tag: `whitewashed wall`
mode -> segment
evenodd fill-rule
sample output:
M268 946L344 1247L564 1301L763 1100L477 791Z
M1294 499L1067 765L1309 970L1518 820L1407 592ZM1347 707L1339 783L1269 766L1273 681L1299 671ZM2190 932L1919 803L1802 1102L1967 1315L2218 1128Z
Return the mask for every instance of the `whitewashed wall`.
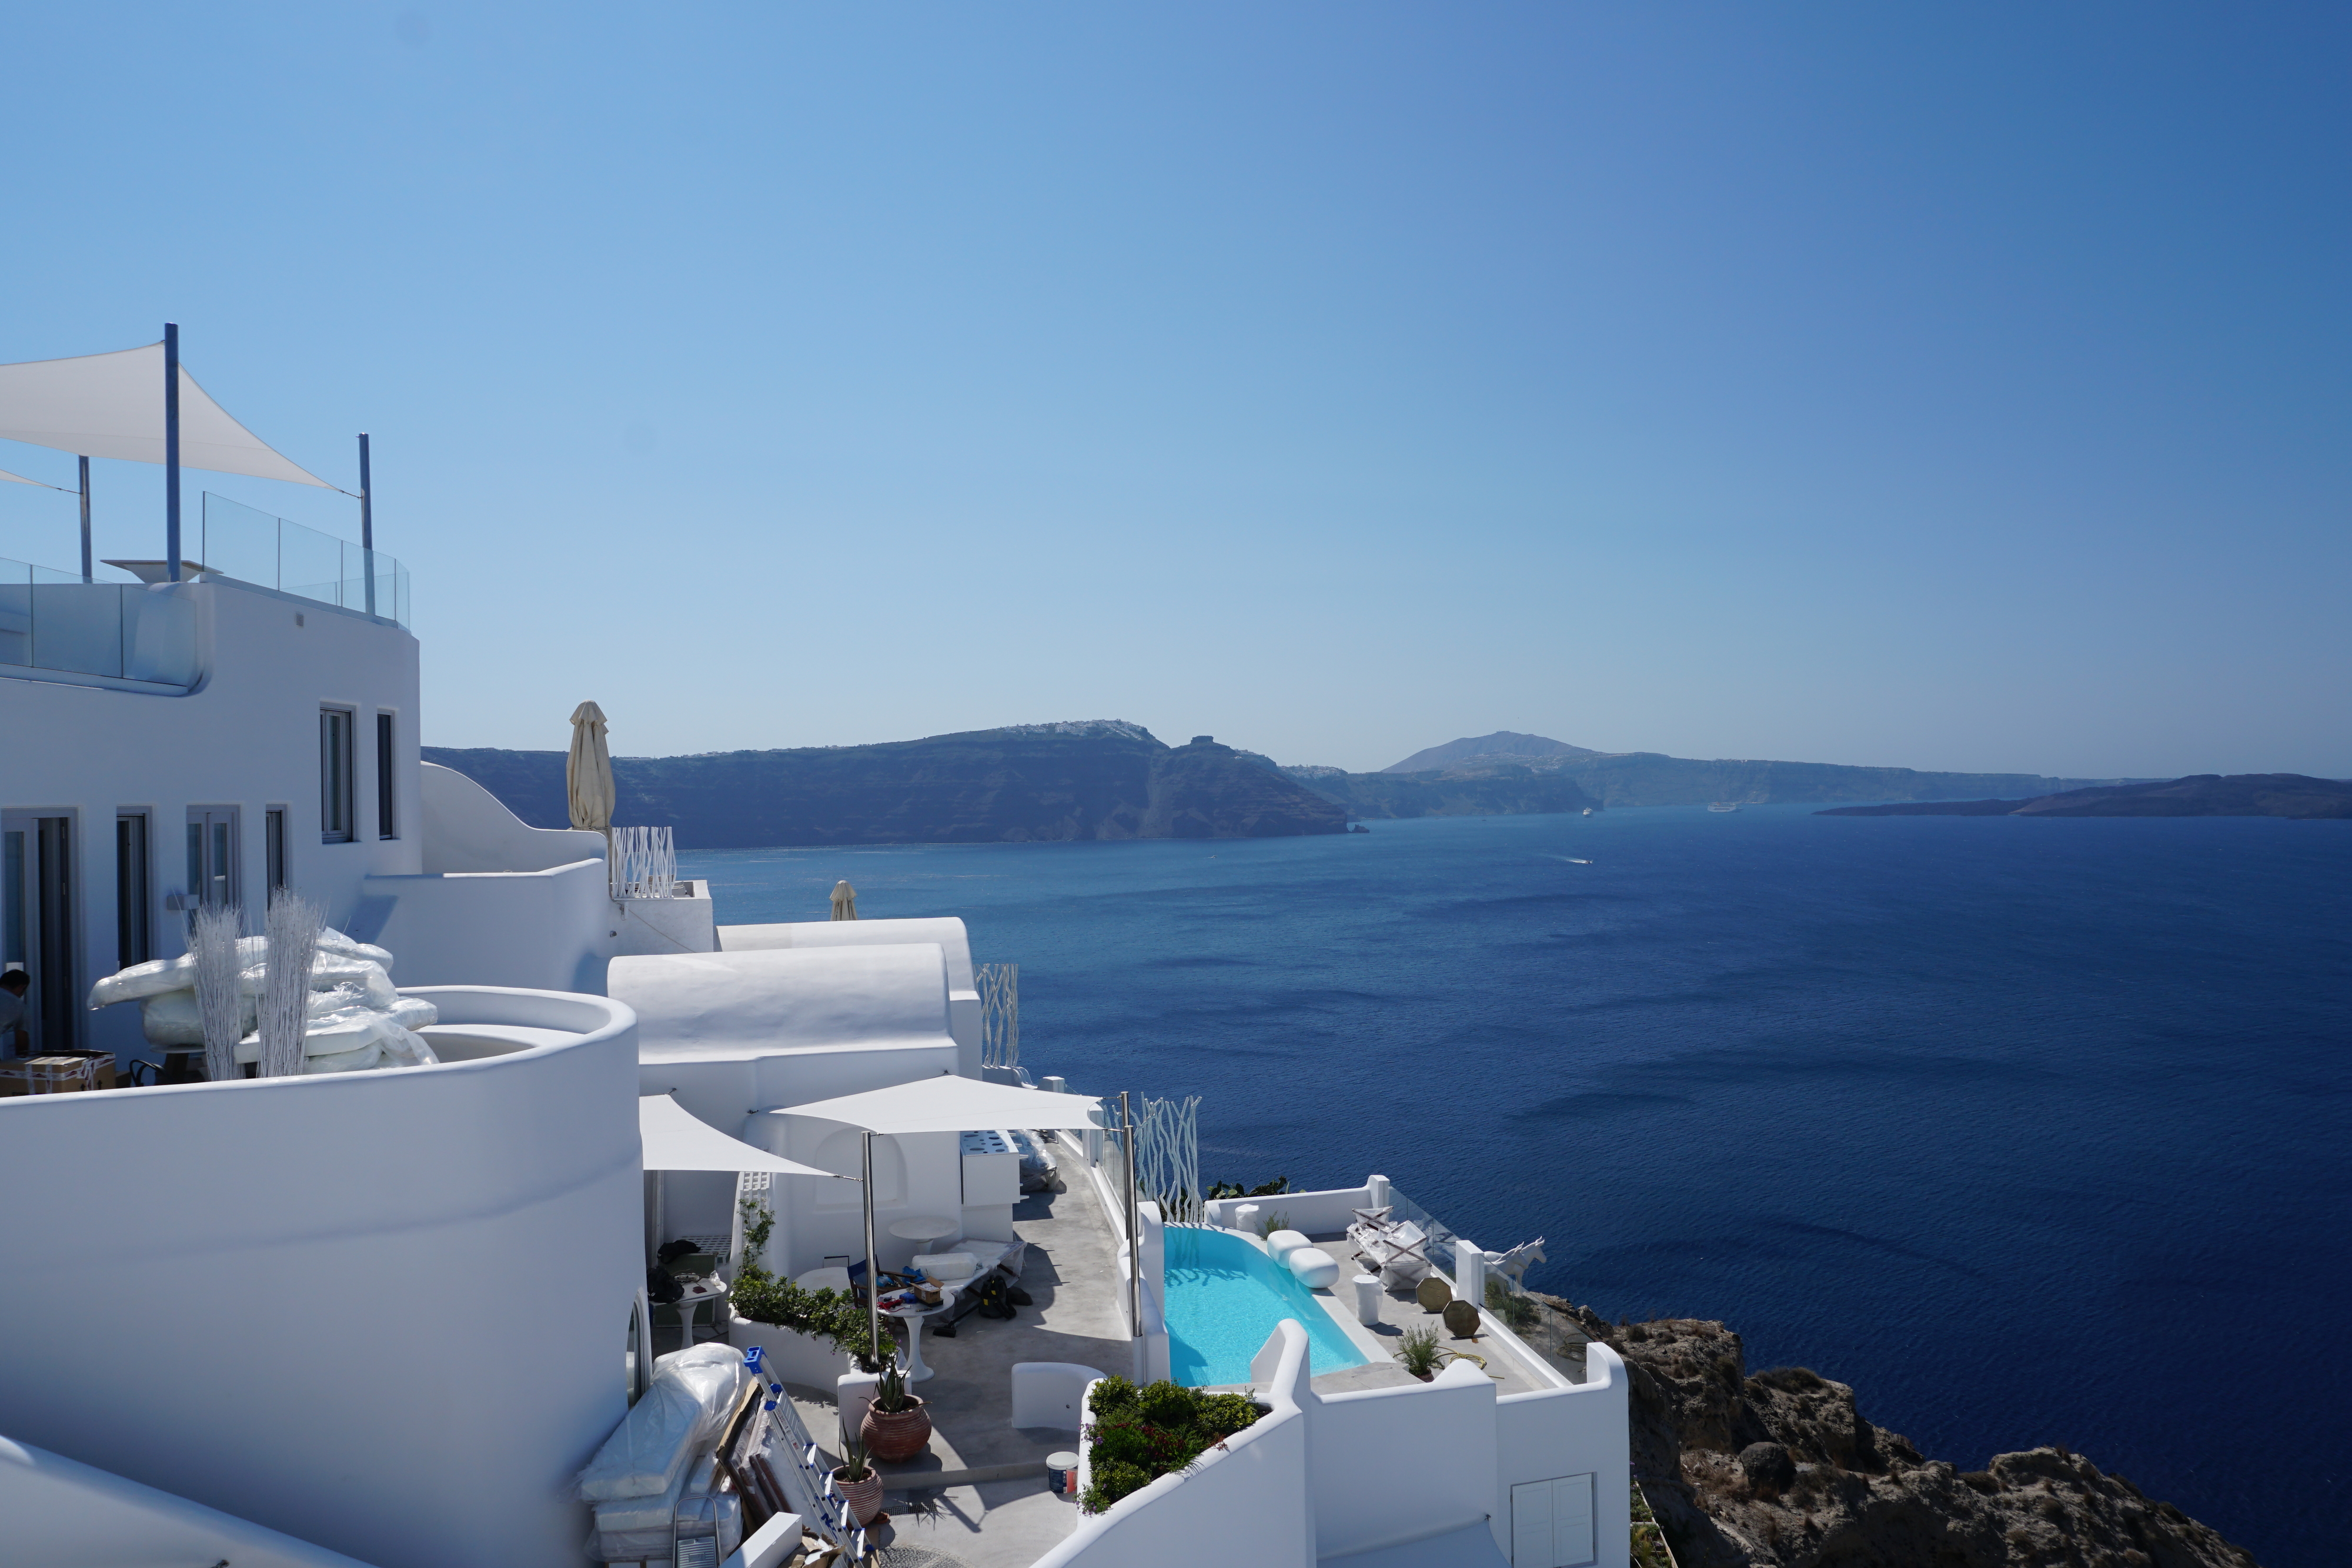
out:
M1495 1506L1496 1539L1508 1555L1510 1487L1522 1483L1589 1472L1593 1474L1596 1568L1627 1568L1630 1555L1630 1456L1628 1375L1621 1357L1605 1344L1594 1341L1586 1351L1587 1381L1568 1388L1506 1396L1496 1401L1496 1424L1499 1466Z
M567 829L544 830L530 827L480 784L461 772L429 762L420 762L418 785L423 838L421 870L427 873L545 871L587 859L605 859L607 844L602 832Z
M0 1100L0 1190L40 1198L1 1207L0 1322L0 1404L11 1437L386 1568L574 1568L589 1521L566 1484L625 1411L623 1339L642 1276L635 1016L599 997L453 988L425 992L450 1024L520 1024L562 1031L562 1042L472 1061L405 1070Z
M384 946L394 954L394 979L401 985L472 984L603 994L619 922L608 893L604 862L600 858L529 873L372 875L362 881L358 904L345 918L344 928L353 936Z
M418 796L418 643L395 624L224 580L206 580L166 591L195 607L200 682L184 696L25 678L12 666L0 669L0 810L66 816L74 821L76 1000L100 977L120 968L115 904L117 812L137 810L151 818L148 925L157 957L184 951L184 923L163 907L167 894L186 891L184 831L190 805L238 807L241 840L238 873L249 921L256 930L267 884L265 811L286 809L288 884L323 904L336 925L350 917L367 875L421 871L423 838ZM346 843L321 841L319 711L323 704L354 709L355 839ZM79 1013L84 1047L147 1055L134 1007ZM376 836L376 713L394 715L396 839Z
M1289 1227L1313 1236L1342 1232L1354 1221L1353 1209L1370 1207L1368 1186L1341 1189L1327 1189L1251 1197L1219 1199L1204 1205L1204 1218L1209 1225L1232 1228L1234 1210L1243 1204L1257 1204L1265 1214L1278 1214L1289 1219Z
M1247 1563L1253 1568L1310 1568L1318 1557L1310 1491L1307 1414L1299 1399L1308 1382L1308 1341L1304 1328L1287 1319L1279 1324L1260 1358L1273 1361L1262 1387L1272 1410L1218 1450L1209 1450L1191 1472L1162 1477L1098 1515L1082 1519L1067 1540L1038 1560L1033 1568L1194 1568L1205 1562Z
M1455 1361L1425 1385L1356 1391L1318 1397L1309 1389L1301 1398L1309 1416L1310 1477L1318 1554L1333 1556L1418 1539L1487 1521L1495 1511L1498 1444L1495 1385L1475 1364Z
M368 1568L362 1562L44 1450L0 1437L0 1562L53 1568L113 1568L126 1564L232 1563L245 1568Z

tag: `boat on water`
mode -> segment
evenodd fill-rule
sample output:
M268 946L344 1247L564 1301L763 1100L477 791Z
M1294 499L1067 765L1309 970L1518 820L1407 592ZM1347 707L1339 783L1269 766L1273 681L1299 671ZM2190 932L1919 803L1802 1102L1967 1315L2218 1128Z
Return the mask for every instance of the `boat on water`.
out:
M1707 809L1710 812L1720 813L1737 812L1741 810L1741 803L1718 801L1710 803Z
M1589 817L1594 813L1592 808L1586 808L1581 810L1581 816Z
M152 560L120 580L22 568L0 603L2 952L26 974L26 1053L0 1064L0 1255L39 1261L1 1274L0 1559L69 1568L162 1561L292 1568L772 1568L792 1561L882 1562L910 1500L844 1461L844 1431L888 1455L986 1454L991 1490L925 1489L941 1506L897 1540L930 1562L1117 1568L1236 1542L1300 1568L1408 1542L1417 1562L1628 1565L1632 1530L1626 1365L1521 1281L1538 1244L1486 1251L1373 1173L1349 1188L1201 1200L1191 1104L1132 1102L1084 1081L1089 1041L1069 1040L1067 1082L1021 1053L1016 966L974 960L977 933L951 908L862 919L845 883L804 922L721 924L708 882L678 878L668 831L594 820L612 795L600 709L572 713L574 829L532 829L470 777L421 760L422 689L407 570L378 549L368 509L354 544L205 497L201 570L168 511ZM216 435L199 450L231 474L310 478L178 375L176 329L93 378L89 359L0 367L0 425L164 457L166 495L181 483L163 410ZM1251 1379L1255 1417L1193 1461L1086 1511L1061 1488L1091 1386L1108 1376L1184 1383L1238 1362ZM1478 1352L1419 1382L1391 1354L1433 1274L1476 1320ZM1249 1270L1189 1270L1194 1225ZM1231 1346L1186 1343L1185 1324L1253 1325ZM1182 1033L1171 1034L1156 1076L1181 1091ZM1020 1286L1024 1270L1056 1312L1050 1331Z

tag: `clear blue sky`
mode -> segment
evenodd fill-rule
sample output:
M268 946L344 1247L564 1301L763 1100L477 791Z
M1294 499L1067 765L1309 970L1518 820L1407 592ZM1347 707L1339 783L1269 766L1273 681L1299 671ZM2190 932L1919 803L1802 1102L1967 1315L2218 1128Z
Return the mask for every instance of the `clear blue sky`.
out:
M1610 749L2092 774L2281 768L2352 776L2347 723L2352 13L2339 6L2129 5L1581 5L12 7L0 24L8 182L0 361L149 342L169 318L206 389L296 461L352 485L355 431L373 433L380 543L412 567L430 743L554 747L581 697L603 703L621 754L852 743L1024 721L1112 716L1311 762L1377 768L1430 743L1507 727ZM76 551L68 497L0 485L0 554L67 567ZM101 553L160 549L160 477L108 463L97 480ZM356 538L356 507L336 495L191 472L189 504L206 487ZM71 458L0 443L0 465L70 484Z

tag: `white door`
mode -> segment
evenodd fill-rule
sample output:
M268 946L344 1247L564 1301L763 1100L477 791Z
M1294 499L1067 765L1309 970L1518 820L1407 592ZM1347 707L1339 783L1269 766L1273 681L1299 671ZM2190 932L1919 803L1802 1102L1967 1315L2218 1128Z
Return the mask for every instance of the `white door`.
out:
M1511 1490L1512 1516L1511 1526L1513 1568L1581 1568L1597 1561L1593 1519L1593 1473L1515 1485Z

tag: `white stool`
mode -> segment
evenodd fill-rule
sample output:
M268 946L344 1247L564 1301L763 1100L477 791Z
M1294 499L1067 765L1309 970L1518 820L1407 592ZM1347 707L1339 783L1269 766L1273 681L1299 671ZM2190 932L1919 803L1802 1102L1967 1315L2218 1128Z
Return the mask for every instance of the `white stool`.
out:
M1233 1209L1230 1228L1252 1234L1256 1232L1261 1214L1261 1207L1255 1204L1239 1204Z
M1368 1274L1358 1274L1352 1281L1356 1304L1356 1312L1360 1322L1369 1326L1381 1322L1381 1301L1382 1291L1378 1277Z

